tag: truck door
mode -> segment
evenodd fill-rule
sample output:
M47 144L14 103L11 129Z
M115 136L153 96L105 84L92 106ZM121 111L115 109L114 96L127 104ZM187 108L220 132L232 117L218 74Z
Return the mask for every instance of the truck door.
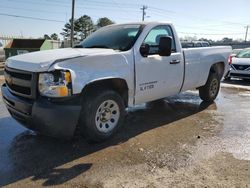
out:
M148 44L150 47L149 54L147 57L143 57L140 52L136 53L135 57L136 81L136 85L135 102L136 104L140 103L154 100L162 98L179 93L182 84L184 71L184 63L183 58L181 52L177 52L176 48L175 37L172 30L170 26L166 25L159 25L150 30L142 44ZM159 45L160 37L164 36L170 36L173 38L172 47L172 52L171 56L160 56L157 54L154 53L159 51L157 45Z

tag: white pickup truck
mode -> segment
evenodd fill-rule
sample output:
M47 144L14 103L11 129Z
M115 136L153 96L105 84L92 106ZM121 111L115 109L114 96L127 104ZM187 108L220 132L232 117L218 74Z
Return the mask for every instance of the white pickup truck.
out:
M231 52L231 47L215 47L182 49L175 29L171 23L157 22L140 22L134 23L112 25L99 29L74 48L51 50L26 54L12 57L7 60L5 70L5 77L6 83L2 87L3 99L12 117L28 128L43 134L58 137L71 137L77 129L91 141L102 141L113 135L121 125L124 120L125 109L135 105L167 97L191 89L198 89L201 99L211 103L217 96L220 86L220 80L228 70L228 59Z

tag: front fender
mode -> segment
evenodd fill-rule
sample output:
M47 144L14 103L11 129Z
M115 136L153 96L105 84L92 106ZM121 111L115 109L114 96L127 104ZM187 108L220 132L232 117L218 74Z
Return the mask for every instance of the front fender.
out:
M133 55L131 50L126 52L117 52L109 55L105 54L105 55L100 54L100 55L80 57L63 61L58 63L53 66L53 69L65 69L70 71L71 73L73 89L73 94L79 94L87 84L97 81L108 79L117 78L125 80L128 86L129 91L130 91L129 95L133 95L134 74Z

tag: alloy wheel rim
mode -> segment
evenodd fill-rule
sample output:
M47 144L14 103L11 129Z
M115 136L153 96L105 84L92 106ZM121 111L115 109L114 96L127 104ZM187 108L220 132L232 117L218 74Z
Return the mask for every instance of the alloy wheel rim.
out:
M113 100L106 100L99 106L96 113L95 120L96 127L100 132L105 133L111 132L117 125L119 120L120 114L119 107L117 103Z

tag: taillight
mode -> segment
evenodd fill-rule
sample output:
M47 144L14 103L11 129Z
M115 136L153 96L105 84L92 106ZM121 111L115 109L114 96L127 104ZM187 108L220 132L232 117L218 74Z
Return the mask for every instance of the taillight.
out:
M229 65L233 64L232 63L232 60L233 56L231 54L229 57L228 63L229 61Z

